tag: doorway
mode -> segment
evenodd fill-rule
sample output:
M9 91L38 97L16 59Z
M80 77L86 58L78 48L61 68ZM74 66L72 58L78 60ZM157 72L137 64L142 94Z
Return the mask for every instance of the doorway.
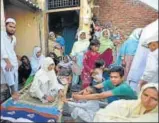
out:
M75 37L77 32L77 30L79 26L79 10L75 10L73 11L69 11L59 12L49 13L48 16L48 28L49 32L52 31L56 33L54 34L59 34L64 38L65 42L65 53L63 54L68 55L69 55L72 49L73 45L75 41Z

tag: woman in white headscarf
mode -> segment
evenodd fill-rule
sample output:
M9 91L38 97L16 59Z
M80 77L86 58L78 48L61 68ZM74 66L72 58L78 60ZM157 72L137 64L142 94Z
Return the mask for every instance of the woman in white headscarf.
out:
M135 29L126 41L122 44L119 55L117 60L117 64L119 65L123 65L125 70L124 70L125 72L125 76L124 74L125 81L127 78L127 76L129 72L131 65L131 64L133 60L133 58L135 54L139 43L139 39L142 31L142 28L138 28L136 29Z
M75 56L76 60L76 62L81 69L83 66L83 60L84 54L87 50L90 44L89 40L87 38L87 33L84 31L80 31L78 34L78 41L75 42L73 46L72 51L70 55L73 56ZM73 73L72 86L77 84L79 81L79 75L77 75Z
M41 48L37 46L35 48L34 46L33 55L31 58L31 66L32 70L31 75L35 75L35 74L40 68L43 61L45 57L41 54Z
M78 34L78 41L75 42L73 46L72 51L70 55L72 56L76 56L76 54L83 52L87 50L90 43L88 39L85 37L87 37L87 33L84 31L80 31Z
M53 102L55 97L58 93L62 96L63 95L62 91L63 87L62 85L58 83L57 77L54 70L55 66L54 62L51 57L46 57L44 60L40 70L36 73L32 84L30 88L30 93L32 97L35 97L41 100L43 103L48 102Z
M115 101L107 106L106 108L102 109L99 110L96 114L95 119L94 117L94 122L158 122L158 84L150 83L145 85L144 85L141 90L138 100L121 100Z
M33 81L35 73L40 69L41 65L42 64L45 57L45 55L44 57L41 53L41 48L37 46L35 48L34 46L33 55L34 56L32 56L30 61L31 65L31 69L32 69L31 73L29 77L26 81L24 86L27 86L28 85Z

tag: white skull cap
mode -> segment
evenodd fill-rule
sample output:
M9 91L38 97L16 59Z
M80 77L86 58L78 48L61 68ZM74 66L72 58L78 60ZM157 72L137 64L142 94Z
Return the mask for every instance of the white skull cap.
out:
M6 21L6 23L12 23L16 24L16 23L15 19L11 18L8 18Z

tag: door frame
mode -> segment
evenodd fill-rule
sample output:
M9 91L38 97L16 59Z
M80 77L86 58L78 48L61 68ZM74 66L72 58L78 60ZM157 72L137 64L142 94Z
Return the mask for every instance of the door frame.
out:
M68 7L70 8L55 9L45 11L44 18L44 27L45 41L46 41L45 44L46 54L48 54L48 41L49 27L49 14L54 13L68 11L72 11L79 10L80 13L80 7L70 7L72 8ZM79 17L79 27L80 25L80 15Z

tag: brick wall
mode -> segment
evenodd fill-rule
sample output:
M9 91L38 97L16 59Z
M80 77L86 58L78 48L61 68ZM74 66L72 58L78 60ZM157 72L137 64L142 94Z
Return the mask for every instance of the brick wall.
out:
M102 25L106 23L111 22L113 26L117 26L116 27L121 29L123 33L124 34L128 34L134 29L139 27L140 28L145 26L150 23L154 21L158 18L158 14L157 10L154 9L147 5L143 3L138 0L95 0L95 5L100 7L95 7L93 11L95 15L96 15L98 19L102 24Z

